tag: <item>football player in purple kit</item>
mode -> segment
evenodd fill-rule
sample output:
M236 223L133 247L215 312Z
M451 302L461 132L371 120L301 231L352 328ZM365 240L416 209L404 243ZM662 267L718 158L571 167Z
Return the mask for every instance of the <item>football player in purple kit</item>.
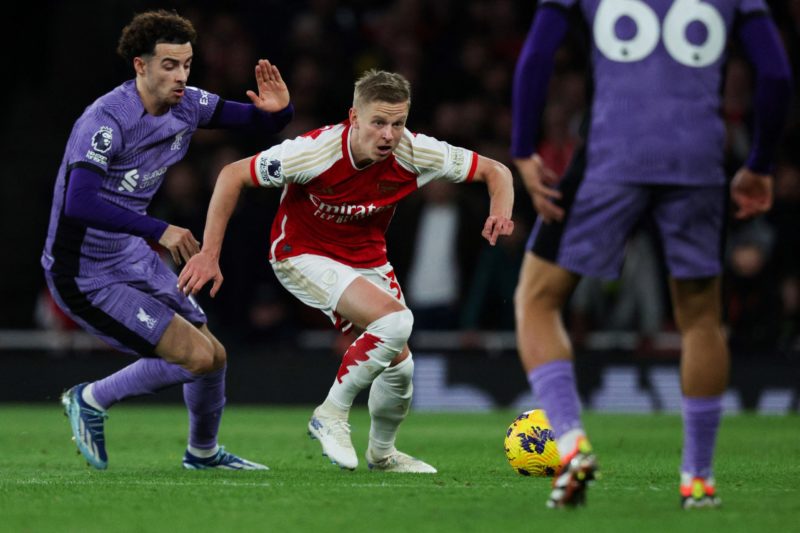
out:
M225 399L226 350L209 330L205 314L195 301L177 290L177 278L145 241L149 238L167 248L178 265L199 251L199 243L189 230L146 215L146 210L169 168L184 157L196 128L255 129L268 135L280 131L293 116L289 93L276 67L261 59L254 69L259 93L246 91L252 103L229 102L207 91L187 86L196 34L191 22L173 12L159 10L137 14L123 31L116 51L134 67L136 76L92 103L74 125L56 181L48 233L42 259L47 284L59 306L81 326L119 350L140 356L136 362L101 380L72 387L61 396L79 450L94 468L107 469L104 429L107 408L125 398L154 392L171 385L182 384L191 427L182 466L191 469L263 470L267 468L225 451L216 441Z
M772 156L788 110L791 88L789 62L763 0L542 0L520 56L514 80L512 153L539 216L528 244L515 299L519 353L531 387L554 427L562 462L547 503L550 508L584 504L586 484L595 477L597 463L580 418L580 403L575 383L572 351L560 311L582 275L613 278L619 274L627 239L640 219L651 214L659 231L670 276L669 282L676 321L682 337L681 377L683 397L684 438L680 490L682 508L719 506L712 473L712 460L728 376L729 357L721 322L720 272L727 189L722 163L725 128L719 112L725 51L730 36L737 38L755 69L755 130L750 155L729 186L740 219L766 212L772 204ZM576 10L590 28L592 72L594 88L587 139L563 178L555 175L534 151L555 54L568 29L571 10Z

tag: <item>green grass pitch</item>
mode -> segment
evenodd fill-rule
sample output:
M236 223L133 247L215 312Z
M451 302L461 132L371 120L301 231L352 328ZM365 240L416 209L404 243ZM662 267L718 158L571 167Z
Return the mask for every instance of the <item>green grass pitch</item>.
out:
M506 411L476 414L411 413L400 434L398 447L437 466L438 475L403 475L368 472L363 458L368 430L368 414L361 408L352 412L353 438L362 463L355 472L341 471L321 456L319 445L307 438L305 428L311 409L229 406L222 423L221 442L234 452L271 466L270 472L215 472L182 470L180 460L185 444L187 417L181 406L138 406L134 403L114 408L106 425L110 464L107 472L92 471L76 454L60 406L0 406L0 532L68 531L219 532L236 531L449 532L652 531L707 532L800 531L800 418L796 416L726 416L719 436L716 473L723 508L680 511L677 491L681 419L672 415L626 415L586 414L585 421L599 457L603 478L590 488L587 507L575 510L545 509L550 480L520 477L507 465L502 448L505 429L517 413Z

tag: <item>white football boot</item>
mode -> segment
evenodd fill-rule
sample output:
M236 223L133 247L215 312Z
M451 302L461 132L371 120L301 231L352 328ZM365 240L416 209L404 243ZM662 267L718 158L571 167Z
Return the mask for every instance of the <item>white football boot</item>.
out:
M308 425L308 433L311 438L319 441L322 447L323 455L327 456L333 463L344 469L354 470L358 464L357 456L350 437L350 425L347 420L347 414L343 415L324 408L323 406L318 406L314 411Z
M409 473L432 474L437 473L436 468L420 460L409 455L394 449L387 455L381 458L375 457L369 447L366 454L368 466L371 471L378 471L402 473Z

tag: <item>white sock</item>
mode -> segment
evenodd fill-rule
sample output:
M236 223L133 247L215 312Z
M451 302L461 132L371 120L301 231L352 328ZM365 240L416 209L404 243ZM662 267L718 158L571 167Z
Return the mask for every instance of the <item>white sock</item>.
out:
M81 395L83 401L92 407L96 409L102 411L106 411L102 406L101 407L93 395L93 383L91 383L83 388Z
M335 402L331 400L330 396L320 405L320 409L327 414L341 418L348 418L350 407L343 407L339 405Z
M368 404L371 417L371 424L369 438L369 450L372 458L379 459L390 455L395 449L395 443L400 424L405 418L408 412L413 392L413 385L412 381L414 364L410 353L407 358L396 366L388 368L372 383Z
M213 448L207 449L196 448L188 444L187 449L189 453L196 457L201 458L209 458L215 455L219 450L219 445L215 445Z

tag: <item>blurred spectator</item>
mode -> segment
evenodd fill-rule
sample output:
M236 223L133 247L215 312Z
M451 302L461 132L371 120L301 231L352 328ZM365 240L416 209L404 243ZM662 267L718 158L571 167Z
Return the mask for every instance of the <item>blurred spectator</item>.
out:
M466 333L478 330L514 330L514 308L513 299L524 251L525 241L530 230L526 223L518 217L514 217L515 228L513 234L495 246L483 245L474 269L469 277L465 301L461 307L460 326Z
M727 276L723 279L725 288L724 292L727 303L727 323L729 327L729 343L733 356L751 355L760 357L767 355L777 347L778 332L780 327L781 307L776 285L773 281L773 274L770 270L770 256L774 239L774 232L763 219L757 219L737 229L730 240L727 256Z
M666 300L662 284L663 276L657 250L650 232L646 229L640 229L630 240L620 278L613 281L606 281L594 278L583 278L573 294L569 307L570 330L573 342L578 349L584 347L588 335L592 330L633 331L639 334L637 349L638 355L649 355L654 350L653 339L662 330L666 314Z
M37 298L35 309L35 320L36 324L39 328L57 331L75 331L80 330L80 326L65 313L61 309L56 303L47 286L44 285Z
M566 107L562 103L554 102L545 109L542 137L538 152L546 165L559 175L564 173L572 157L576 145L577 139L570 130L569 116Z
M51 346L50 352L52 356L67 356L71 352L69 337L72 333L81 331L82 328L58 306L47 286L43 285L35 304L34 313L34 317L35 325L40 329L47 330L60 341L55 343Z
M205 68L203 86L209 91L243 101L246 90L252 89L253 66L258 59L251 34L246 31L241 21L232 14L224 13L211 18L204 28L202 45L198 49L198 55Z
M290 316L290 307L286 302L286 291L276 283L262 282L255 287L254 295L248 311L248 318L247 339L251 341L267 341L272 342L292 339L296 334L296 330Z
M423 198L415 240L415 245L410 268L406 282L406 299L410 309L414 312L416 330L435 329L454 329L457 325L457 309L459 301L459 287L462 274L457 255L457 239L460 223L459 207L456 201L457 185L437 179L420 190Z
M774 261L778 286L782 307L781 325L779 335L779 346L782 350L797 349L797 344L800 337L800 256L797 252L800 248L800 175L800 167L794 164L782 163L776 168L775 203L769 218L775 231Z
M205 208L208 198L204 180L197 172L192 164L182 160L177 164L172 166L168 172L163 185L152 205L151 210L152 215L163 220L170 220L174 224L191 230L193 235L202 236L203 232L205 216ZM171 257L166 262L172 263Z

